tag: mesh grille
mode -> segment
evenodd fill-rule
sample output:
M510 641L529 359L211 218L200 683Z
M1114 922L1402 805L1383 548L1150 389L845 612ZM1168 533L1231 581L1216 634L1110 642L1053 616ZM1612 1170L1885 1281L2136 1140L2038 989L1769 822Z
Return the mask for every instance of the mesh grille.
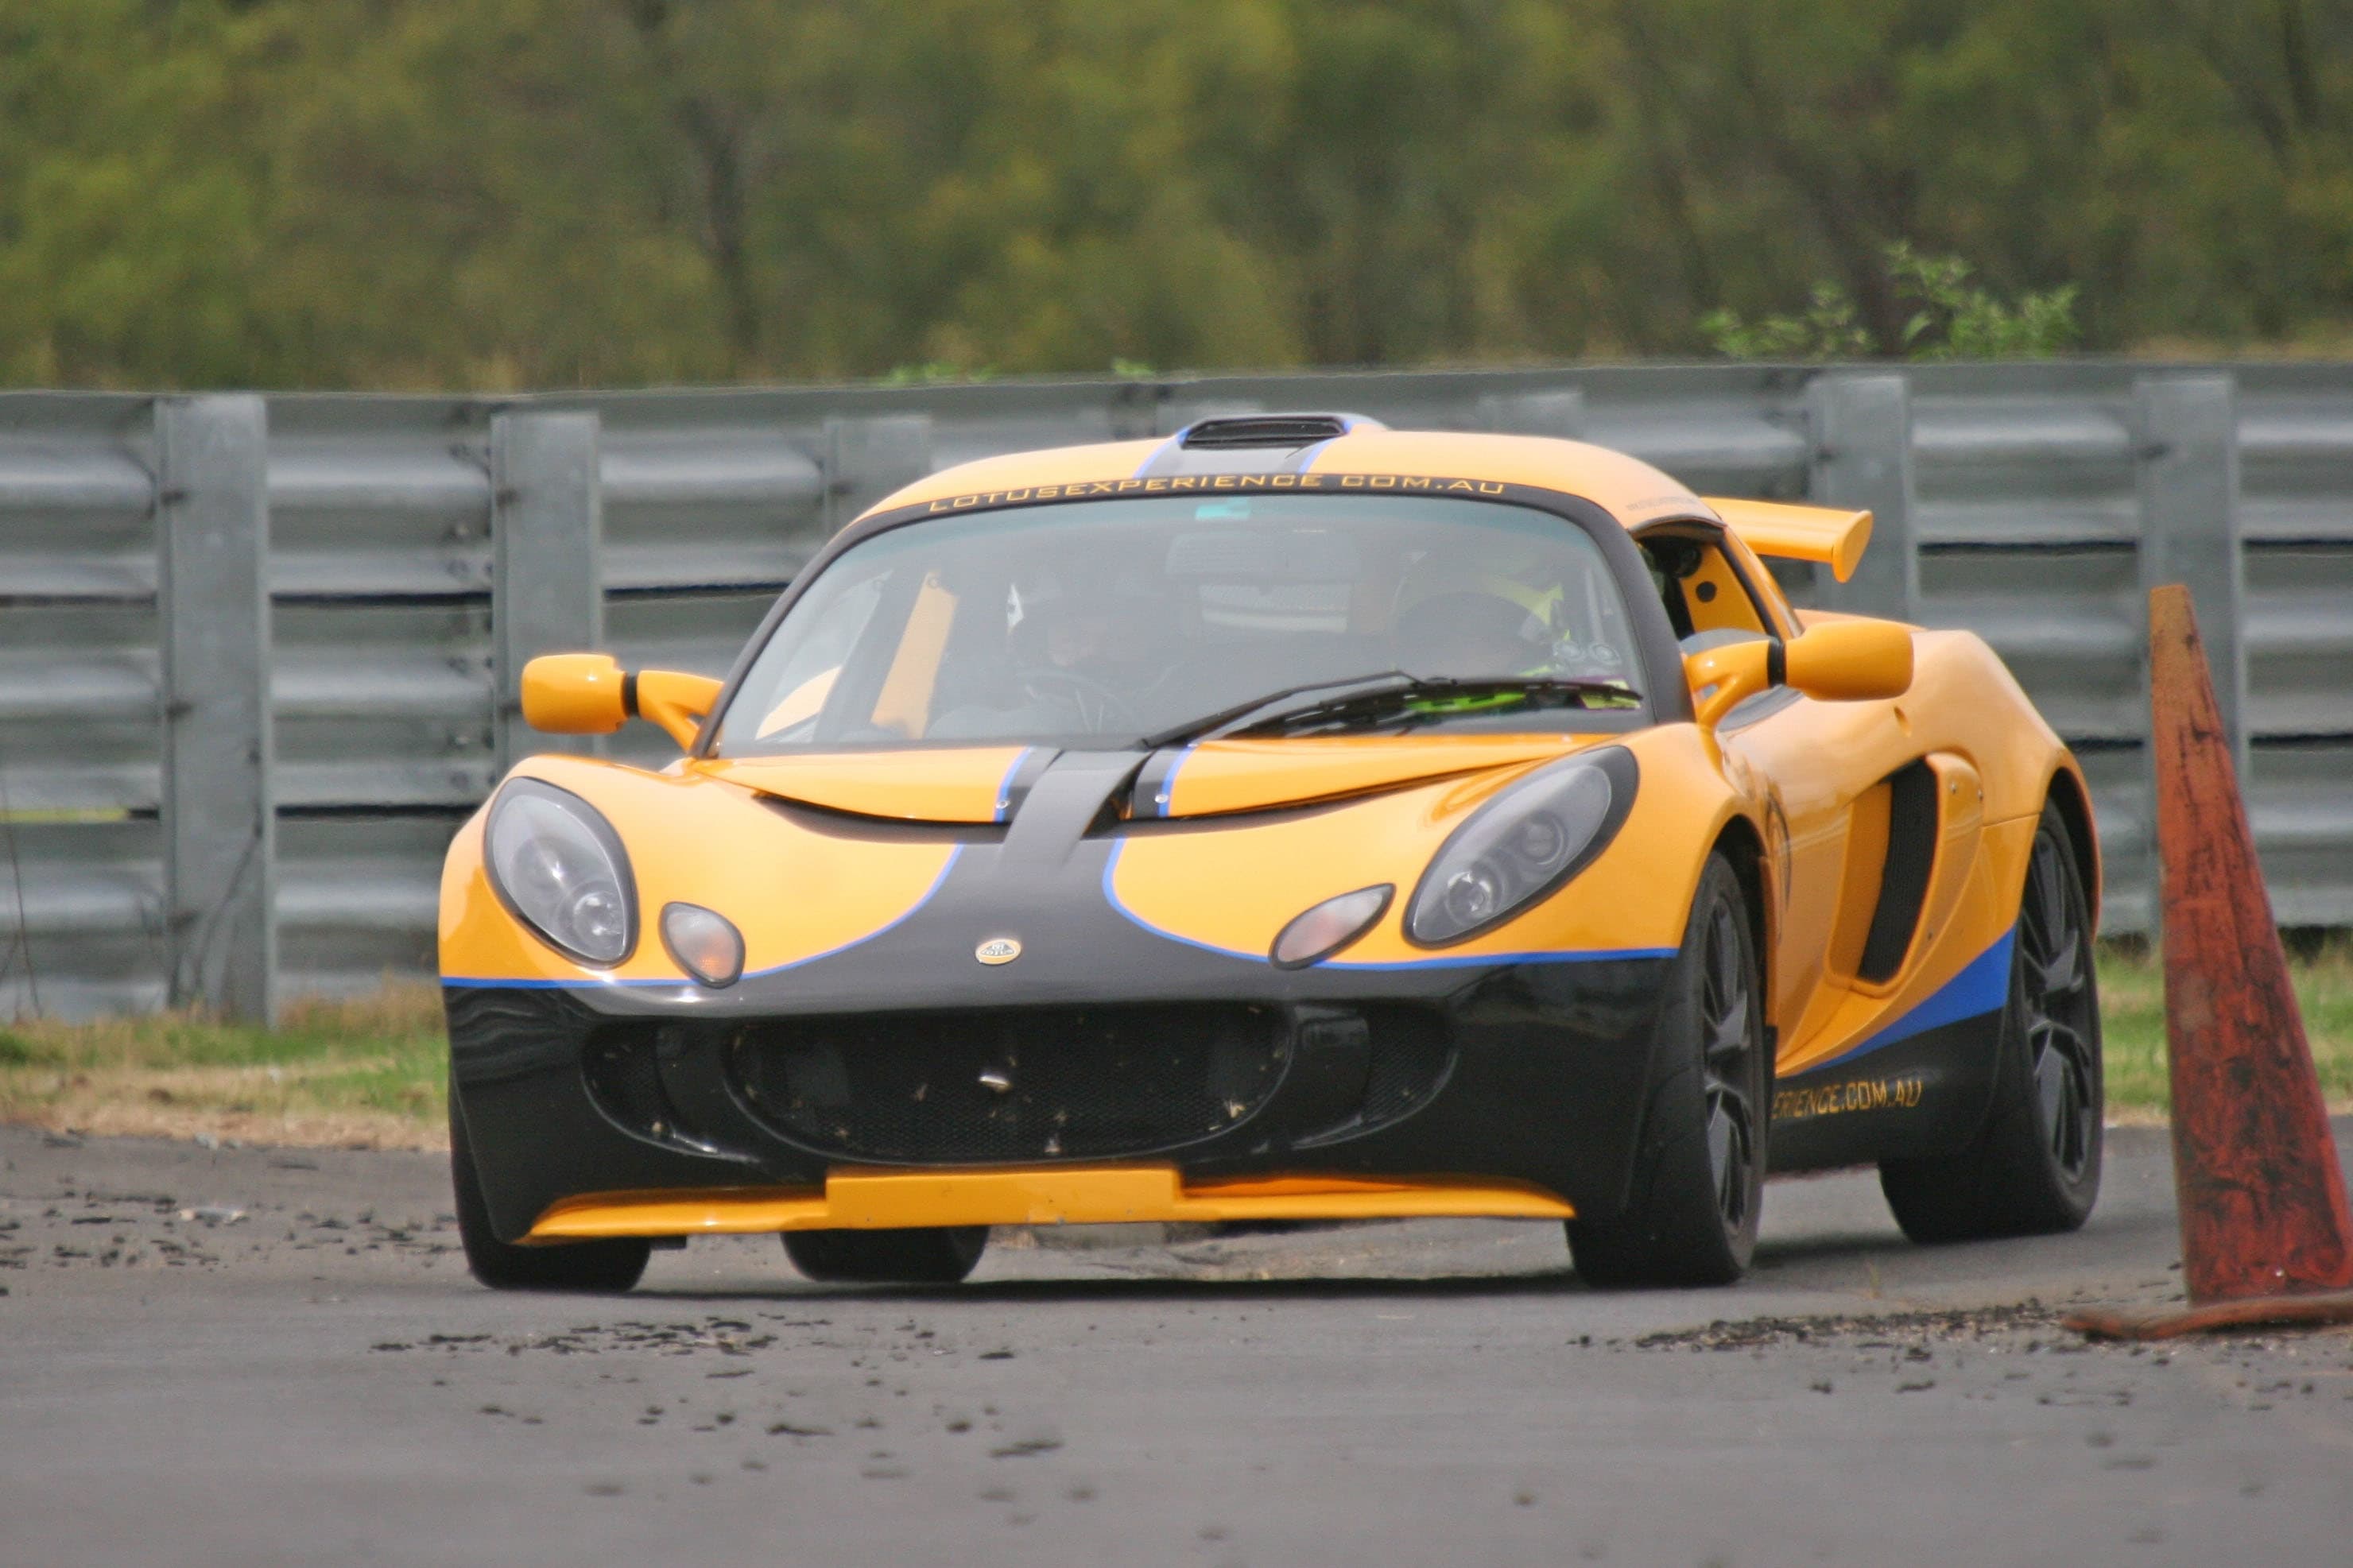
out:
M1167 1005L919 1013L780 1020L752 1026L736 1037L728 1064L737 1091L757 1117L796 1142L850 1159L893 1163L961 1163L1134 1155L1197 1142L1235 1126L1263 1104L1282 1079L1291 1054L1285 1019L1274 1008L1236 1005Z
M1441 1086L1451 1065L1451 1054L1441 1026L1434 1016L1419 1007L1368 1008L1372 1024L1369 1070L1360 1115L1363 1127L1369 1128L1398 1120L1432 1097Z
M583 1060L584 1079L594 1100L607 1116L632 1131L655 1138L687 1137L662 1083L655 1031L644 1026L625 1025L598 1029L591 1037Z

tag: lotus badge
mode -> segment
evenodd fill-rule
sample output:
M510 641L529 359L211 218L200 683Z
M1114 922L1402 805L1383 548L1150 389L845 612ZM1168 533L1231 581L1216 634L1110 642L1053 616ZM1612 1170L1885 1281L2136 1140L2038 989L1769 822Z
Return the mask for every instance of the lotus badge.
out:
M1009 937L997 937L982 942L976 950L976 957L981 963L993 966L1008 963L1018 957L1022 950L1021 944L1017 939Z

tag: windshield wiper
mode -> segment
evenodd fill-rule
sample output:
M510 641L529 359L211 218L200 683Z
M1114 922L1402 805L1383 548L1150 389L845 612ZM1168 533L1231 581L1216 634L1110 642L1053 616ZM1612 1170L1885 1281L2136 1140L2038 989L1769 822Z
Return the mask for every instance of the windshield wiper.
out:
M1294 686L1261 695L1142 738L1137 744L1147 752L1232 731L1232 727L1255 719L1264 710L1280 710L1295 700L1312 697L1314 704L1342 699L1363 690L1386 690L1411 685L1415 678L1393 670Z
M1147 738L1141 742L1146 749L1269 731L1293 731L1303 726L1342 726L1398 715L1417 721L1455 711L1475 710L1483 700L1496 700L1493 706L1596 707L1588 697L1610 698L1610 706L1632 706L1640 695L1618 680L1535 676L1425 679L1390 670L1382 674L1285 689Z
M1312 728L1342 728L1400 719L1411 725L1461 713L1492 711L1508 707L1592 709L1600 706L1588 698L1608 698L1609 707L1631 707L1640 697L1621 681L1559 677L1410 678L1403 684L1330 695L1316 701L1289 704L1219 732L1233 734L1267 731L1294 732Z

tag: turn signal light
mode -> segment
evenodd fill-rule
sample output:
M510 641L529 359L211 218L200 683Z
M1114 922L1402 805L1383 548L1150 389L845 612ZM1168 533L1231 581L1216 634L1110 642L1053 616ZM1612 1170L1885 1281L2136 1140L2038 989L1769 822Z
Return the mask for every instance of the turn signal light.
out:
M744 955L744 941L735 927L722 915L700 906L682 902L666 904L659 923L664 944L673 960L707 987L722 988L733 984L741 975Z
M1278 935L1270 952L1271 961L1279 968L1299 968L1319 962L1362 936L1382 916L1395 893L1393 885L1382 884L1335 897L1310 908L1289 922Z

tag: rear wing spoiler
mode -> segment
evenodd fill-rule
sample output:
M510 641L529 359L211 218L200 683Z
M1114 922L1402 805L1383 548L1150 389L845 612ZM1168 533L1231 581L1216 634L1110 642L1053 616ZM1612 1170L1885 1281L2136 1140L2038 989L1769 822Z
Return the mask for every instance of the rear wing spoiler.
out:
M1872 512L1742 499L1703 498L1736 536L1758 555L1827 563L1839 582L1849 581L1870 540L1873 521Z

